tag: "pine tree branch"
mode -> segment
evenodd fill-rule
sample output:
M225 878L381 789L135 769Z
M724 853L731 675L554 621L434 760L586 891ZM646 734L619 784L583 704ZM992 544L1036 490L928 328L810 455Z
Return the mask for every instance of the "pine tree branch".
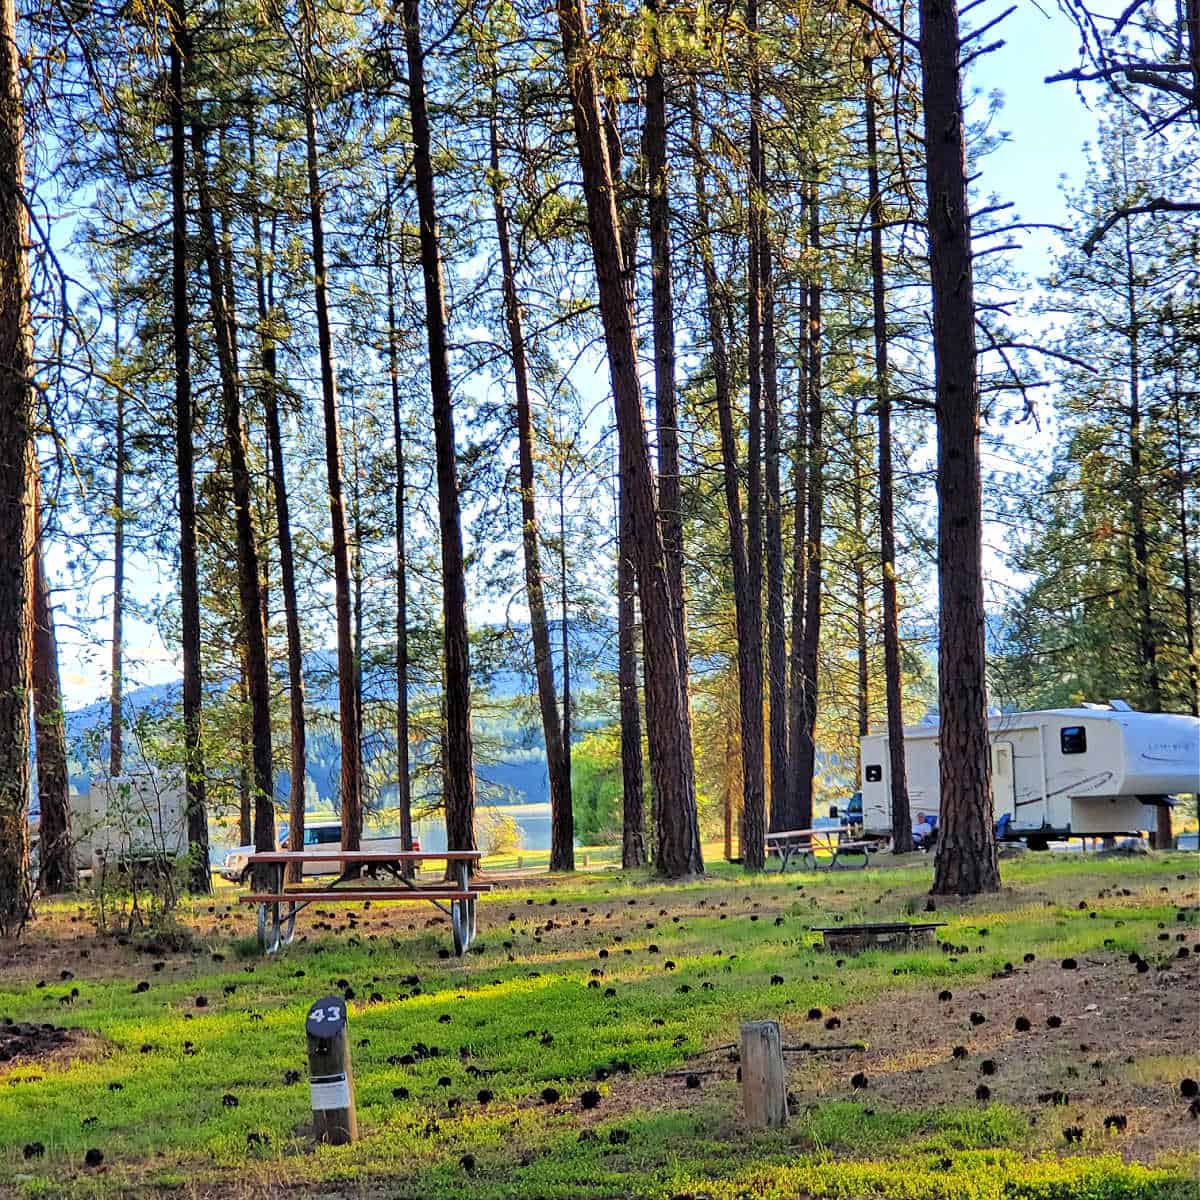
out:
M1119 207L1111 212L1105 220L1095 227L1082 244L1083 249L1090 258L1099 243L1113 227L1128 216L1162 212L1200 212L1200 201L1175 201L1160 196L1144 203Z

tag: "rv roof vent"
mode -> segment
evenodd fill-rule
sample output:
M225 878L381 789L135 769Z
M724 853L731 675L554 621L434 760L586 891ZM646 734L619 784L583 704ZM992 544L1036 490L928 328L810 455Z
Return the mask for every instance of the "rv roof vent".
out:
M1123 699L1112 699L1109 704L1114 711L1129 712L1133 711L1131 705Z
M1108 704L1083 701L1079 707L1092 710L1109 710L1112 706Z

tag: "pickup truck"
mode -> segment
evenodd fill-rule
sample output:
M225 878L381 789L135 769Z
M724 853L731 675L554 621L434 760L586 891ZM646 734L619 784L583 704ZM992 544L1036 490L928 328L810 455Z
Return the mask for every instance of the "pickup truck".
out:
M341 827L339 822L315 822L304 826L304 847L335 859L341 848ZM233 848L226 854L220 873L226 880L236 883L249 882L248 856L254 853L254 845L244 845ZM401 838L397 837L362 838L361 849L369 851L402 851ZM304 864L303 875L310 876L337 874L339 869L336 860L327 866L323 863L310 861ZM288 850L288 826L280 827L277 840L277 849ZM413 837L413 851L421 851L419 840Z

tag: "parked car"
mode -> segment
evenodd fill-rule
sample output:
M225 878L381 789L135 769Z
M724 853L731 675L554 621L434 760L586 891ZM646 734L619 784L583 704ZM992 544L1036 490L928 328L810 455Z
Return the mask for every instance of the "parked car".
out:
M334 860L327 864L319 861L305 862L303 876L338 874L340 869L336 860L341 848L341 822L315 822L304 826L304 845L306 850L313 850ZM234 847L226 854L220 873L226 880L236 883L248 882L249 876L248 857L256 850L252 844ZM362 838L361 850L402 852L400 837ZM277 849L288 850L288 825L280 826L277 841ZM413 837L413 851L421 851L419 839Z

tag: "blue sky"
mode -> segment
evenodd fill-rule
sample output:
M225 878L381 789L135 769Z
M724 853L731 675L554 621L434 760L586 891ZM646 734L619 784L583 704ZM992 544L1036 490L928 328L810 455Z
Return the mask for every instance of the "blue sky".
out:
M975 195L995 193L1012 202L1024 221L1061 223L1065 215L1059 180L1064 174L1077 185L1084 169L1083 145L1094 133L1095 119L1070 84L1044 84L1045 76L1076 65L1078 38L1070 21L1054 6L1039 8L1030 0L1017 0L1018 8L986 40L1002 37L1006 43L1000 50L975 61L970 70L968 85L984 97L997 90L1005 100L995 127L1009 134L1005 142L982 164L983 175ZM72 632L68 622L60 618L61 667L66 704L70 709L98 698L107 692L107 620L97 621L88 638ZM179 673L176 655L163 644L153 626L127 616L126 635L129 658L126 669L129 686L172 679ZM1047 231L1029 231L1011 259L1033 284L1048 268L1056 236ZM130 564L131 584L145 595L164 592L171 584L155 566ZM1003 11L1004 0L990 0L972 15L983 22ZM65 580L61 555L51 554L51 572L60 582ZM93 597L97 614L108 609L108 597L97 592ZM1022 427L1019 437L1041 437L1030 427ZM991 557L991 571L1000 570L997 558Z

